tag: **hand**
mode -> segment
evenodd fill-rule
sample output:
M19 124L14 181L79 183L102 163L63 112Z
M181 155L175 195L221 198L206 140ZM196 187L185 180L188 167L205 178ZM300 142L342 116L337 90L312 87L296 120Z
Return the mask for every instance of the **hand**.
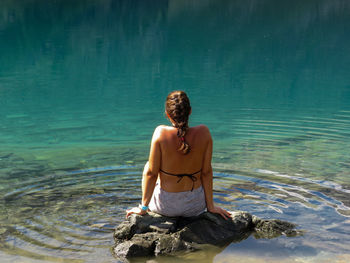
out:
M132 214L134 214L143 215L147 213L147 211L143 210L142 209L138 207L135 207L129 210L126 210L126 218L127 218Z
M207 209L209 212L219 214L226 220L231 217L231 213L227 211L226 210L221 208L217 206L212 207L214 208L208 209Z

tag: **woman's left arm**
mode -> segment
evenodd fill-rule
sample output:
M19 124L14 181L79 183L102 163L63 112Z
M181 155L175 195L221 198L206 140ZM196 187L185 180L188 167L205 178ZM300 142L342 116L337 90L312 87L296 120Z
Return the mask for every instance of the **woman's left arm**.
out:
M149 160L146 164L144 168L142 180L142 206L148 206L151 200L156 183L160 167L161 158L160 139L161 131L161 127L157 127L153 135L151 145ZM134 213L142 215L147 213L146 211L139 208L139 207L135 207L130 210L125 211L127 212L126 217Z

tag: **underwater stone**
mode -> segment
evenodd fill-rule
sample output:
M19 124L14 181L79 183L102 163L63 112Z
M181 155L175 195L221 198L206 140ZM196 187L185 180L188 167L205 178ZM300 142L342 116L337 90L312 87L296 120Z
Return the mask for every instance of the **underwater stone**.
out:
M0 227L0 235L4 234L7 230L8 229Z
M283 234L288 235L288 233L298 233L294 230L295 225L291 223L279 220L264 220L245 212L237 211L232 213L231 219L227 220L223 219L220 215L207 212L195 217L168 217L157 214L151 212L143 216L133 214L116 228L114 233L115 245L113 251L115 256L119 259L123 259L143 256L174 255L180 252L186 252L200 250L208 244L213 246L220 247L225 246L232 242L238 242L247 238L251 233L255 233L260 238L269 238L276 237Z
M22 207L17 210L22 213L24 212L27 212L32 210L32 207Z
M296 225L291 223L275 219L271 220L256 220L254 237L257 238L267 238L269 239L277 237L283 234L289 237L291 237L299 235L300 231L295 230Z

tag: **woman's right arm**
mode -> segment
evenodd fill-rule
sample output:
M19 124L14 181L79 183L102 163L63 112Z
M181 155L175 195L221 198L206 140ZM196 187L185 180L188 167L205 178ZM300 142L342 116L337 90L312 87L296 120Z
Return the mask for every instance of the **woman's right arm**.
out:
M142 179L142 206L148 206L152 197L158 176L159 171L160 167L161 155L160 145L161 127L157 127L153 135L151 145L149 159L144 168ZM126 217L132 214L140 214L142 215L146 213L146 211L139 208L139 207L135 207L127 211Z
M204 190L207 209L209 212L214 213L220 214L223 218L228 219L231 215L229 212L219 207L214 205L213 196L213 172L211 162L212 157L213 143L211 135L209 129L205 126L204 136L208 138L207 141L202 168L201 177L202 186Z
M160 170L161 154L160 143L161 131L162 127L158 126L155 131L152 138L149 160L145 167L143 174L142 183L142 206L148 206L151 200L158 176L159 170Z

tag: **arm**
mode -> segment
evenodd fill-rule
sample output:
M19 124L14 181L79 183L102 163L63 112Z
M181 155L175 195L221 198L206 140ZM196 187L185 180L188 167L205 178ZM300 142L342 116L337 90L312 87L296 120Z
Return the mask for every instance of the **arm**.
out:
M149 160L146 164L143 172L142 185L142 205L147 206L148 206L149 203L152 197L155 186L160 168L161 157L160 142L160 127L157 127L155 131L152 139Z
M207 206L208 211L214 207L213 198L213 173L211 164L212 154L213 142L209 131L208 129L209 139L206 147L202 168L201 177L201 181L205 194L205 198Z
M155 186L157 180L160 167L161 156L160 143L160 136L161 128L157 127L153 135L151 145L149 160L146 164L143 171L142 182L142 206L148 206L149 203L152 197ZM127 212L126 217L134 213L142 215L146 213L146 211L142 210L138 207L135 207L130 210L125 211Z
M213 146L213 142L208 128L206 128L207 131L208 141L205 152L204 157L202 168L201 178L202 186L204 190L205 194L205 198L207 207L207 210L212 213L217 213L219 214L226 219L230 217L230 213L227 211L219 207L214 205L213 196L213 172L211 164Z

